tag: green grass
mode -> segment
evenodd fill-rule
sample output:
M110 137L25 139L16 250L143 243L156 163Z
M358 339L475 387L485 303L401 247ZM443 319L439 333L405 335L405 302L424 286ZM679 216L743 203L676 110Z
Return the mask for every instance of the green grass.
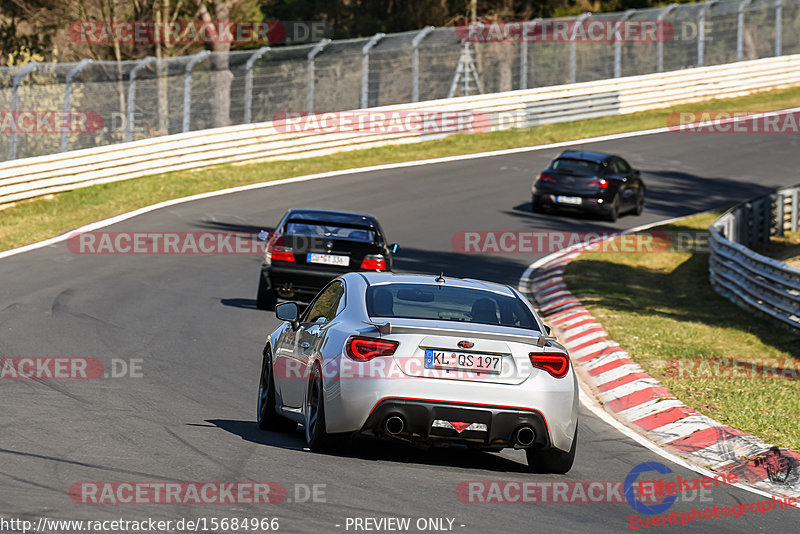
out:
M704 414L780 446L800 450L800 380L785 378L724 378L720 376L744 376L744 372L725 365L733 359L749 362L768 360L765 364L773 366L779 361L788 362L787 368L800 368L800 337L761 316L749 313L715 293L708 281L708 252L667 251L655 253L587 253L570 263L566 270L565 279L568 287L600 321L613 339L631 354L632 358L681 400ZM650 231L680 232L705 230L717 215L701 214Z
M236 166L228 165L200 171L176 172L74 190L45 198L22 202L15 206L0 211L0 250L5 250L54 236L91 222L169 199L236 186L314 173L380 164L543 144L621 132L661 127L665 126L669 113L680 110L743 110L760 111L782 109L800 105L800 87L778 91L766 92L733 99L720 99L653 111L574 122L479 134L451 136L443 140L362 150L309 159L260 163Z
M785 236L779 237L773 236L767 244L760 248L757 252L796 267L800 268L800 231L796 232L785 232Z

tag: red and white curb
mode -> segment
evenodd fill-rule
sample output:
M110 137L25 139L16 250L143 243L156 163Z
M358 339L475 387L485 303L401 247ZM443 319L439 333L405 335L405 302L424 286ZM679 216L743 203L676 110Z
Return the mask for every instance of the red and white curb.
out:
M736 473L741 482L772 494L800 497L800 453L778 448L754 436L721 423L687 406L631 359L629 353L612 340L597 320L566 287L562 277L567 265L588 247L577 246L544 258L529 268L520 283L520 289L527 294L563 344L568 348L573 363L582 382L590 388L596 398L616 419L667 451L699 467L721 473Z

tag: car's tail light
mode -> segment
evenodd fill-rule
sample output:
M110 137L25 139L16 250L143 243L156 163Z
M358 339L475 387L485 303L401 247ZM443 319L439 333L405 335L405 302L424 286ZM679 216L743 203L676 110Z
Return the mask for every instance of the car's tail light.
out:
M607 189L609 184L608 180L604 179L600 179L594 180L589 183L590 186L595 186L600 188L601 189Z
M566 375L569 368L569 360L566 354L549 352L530 352L529 357L532 365L536 368L543 369L555 378L562 378Z
M295 262L294 252L290 247L286 247L283 236L279 236L273 243L267 245L265 255L265 263L269 264L273 261Z
M346 343L346 352L349 357L357 361L365 362L381 356L390 356L394 354L399 343L397 341L385 340L369 337L351 336Z
M539 175L538 179L540 182L551 183L556 183L556 180L551 176L543 173Z
M380 254L374 254L365 256L361 264L360 268L366 270L386 271L386 262L384 256Z

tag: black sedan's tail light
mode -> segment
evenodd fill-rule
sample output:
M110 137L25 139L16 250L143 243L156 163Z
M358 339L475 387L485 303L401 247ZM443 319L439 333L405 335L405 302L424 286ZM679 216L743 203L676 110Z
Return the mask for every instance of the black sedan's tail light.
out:
M381 254L373 254L365 256L361 264L360 268L365 270L382 271L386 271L386 262L384 256Z
M294 251L289 247L286 248L284 238L281 236L277 238L273 244L267 246L265 257L265 263L270 263L273 261L295 262Z

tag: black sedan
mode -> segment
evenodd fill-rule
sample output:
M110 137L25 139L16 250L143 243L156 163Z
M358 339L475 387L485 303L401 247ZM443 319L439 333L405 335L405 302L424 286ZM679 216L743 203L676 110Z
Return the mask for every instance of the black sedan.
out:
M643 211L645 196L645 186L640 175L640 171L632 168L625 160L618 156L594 152L578 151L563 151L534 181L532 191L532 208L534 212L541 212L557 209L574 209L601 215L611 221L616 221L621 213L632 212L638 216Z
M283 216L276 229L267 239L257 293L257 308L262 309L274 309L278 297L297 300L310 300L334 278L351 271L392 271L392 255L399 248L396 244L388 245L383 231L375 218L365 214L315 209L291 209Z

